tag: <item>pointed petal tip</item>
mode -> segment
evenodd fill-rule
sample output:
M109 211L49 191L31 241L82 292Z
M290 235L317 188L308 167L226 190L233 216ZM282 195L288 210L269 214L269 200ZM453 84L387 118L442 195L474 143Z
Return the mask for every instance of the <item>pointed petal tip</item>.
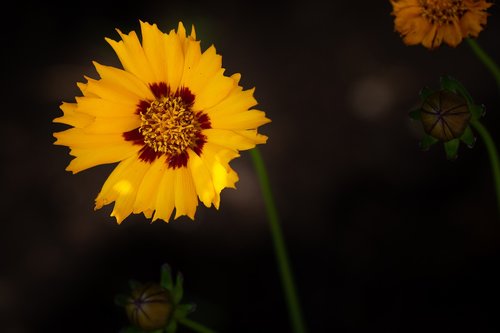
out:
M195 40L196 40L196 33L194 24L192 24L191 27L191 32L190 36Z
M96 200L95 203L94 207L94 211L98 211L97 210L102 208L106 203L102 200Z
M131 214L122 214L114 209L113 208L112 214L111 212L110 216L115 218L118 225L119 223L119 225Z
M151 219L152 215L153 215L154 211L153 209L149 209L145 211L143 211L144 216L148 219Z
M71 164L71 162L65 169L65 171L71 172L73 175L78 173L79 172L83 170L79 170L75 169L74 168Z

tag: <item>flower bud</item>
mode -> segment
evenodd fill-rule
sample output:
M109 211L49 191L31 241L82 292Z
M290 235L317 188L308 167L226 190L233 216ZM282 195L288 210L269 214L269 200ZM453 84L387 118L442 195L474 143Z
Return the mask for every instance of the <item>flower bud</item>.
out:
M424 131L436 139L445 142L459 138L463 135L468 125L471 118L471 113L469 110L467 102L462 96L447 90L440 90L429 95L422 104L420 116Z
M472 148L475 142L475 137L470 125L478 121L484 114L484 106L475 104L470 94L461 83L452 77L448 76L443 76L440 80L440 89L436 91L424 87L420 92L420 96L422 103L420 107L408 113L412 119L417 120L421 123L426 134L423 137L420 142L420 146L423 150L427 150L431 146L441 141L445 149L446 155L448 159L452 160L456 159L460 141Z
M156 284L151 283L145 285L139 286L133 290L127 301L125 308L128 317L131 323L138 328L147 331L163 328L167 325L174 311L174 306L172 302L172 298L169 291Z

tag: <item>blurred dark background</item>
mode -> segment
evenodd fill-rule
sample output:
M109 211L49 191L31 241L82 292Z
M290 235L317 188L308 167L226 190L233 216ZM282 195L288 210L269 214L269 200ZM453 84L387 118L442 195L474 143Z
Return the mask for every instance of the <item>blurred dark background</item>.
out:
M394 30L389 1L293 1L278 3L211 1L163 1L109 2L92 0L57 4L17 2L2 11L2 108L1 153L2 222L0 232L0 331L10 333L55 332L118 332L127 322L124 312L113 303L114 295L128 291L128 280L159 281L161 265L166 262L185 275L185 301L197 303L199 309L190 317L220 332L290 332L264 207L248 153L232 163L240 177L237 190L224 190L220 211L198 207L196 222L182 218L170 223L150 223L141 215L131 216L119 227L110 216L111 206L93 212L94 199L113 166L100 166L73 176L64 170L70 159L66 147L53 146L52 132L64 129L50 121L61 114L59 104L79 94L75 84L86 75L96 77L91 61L109 65L120 65L104 37L118 38L115 27L125 32L139 29L139 19L158 24L163 31L173 29L181 19L187 27L194 23L204 50L213 43L221 55L228 75L240 71L244 88L256 87L255 96L273 122L261 129L270 139L261 149L268 166L307 324L312 332L473 332L500 332L500 228L489 161L481 139L472 150L461 145L457 161L447 161L441 144L424 153L417 148L422 129L408 119L408 111L418 104L418 91L424 86L438 87L439 75L451 74L464 83L477 102L488 108L483 122L498 143L500 136L500 95L494 80L464 42L455 49L445 46L431 52L421 46L406 47ZM494 5L486 29L480 34L479 43L500 63L500 10Z

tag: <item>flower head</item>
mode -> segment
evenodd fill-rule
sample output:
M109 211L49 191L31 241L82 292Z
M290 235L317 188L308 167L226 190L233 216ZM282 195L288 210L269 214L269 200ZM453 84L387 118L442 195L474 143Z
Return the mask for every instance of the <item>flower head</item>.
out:
M390 0L394 10L391 14L395 16L395 28L403 37L405 44L410 45L421 44L427 48L433 49L441 45L443 41L447 44L453 47L457 46L463 39L471 36L476 38L486 23L488 14L486 11L492 4L485 0Z
M239 86L240 74L225 76L221 60L213 45L202 53L193 28L189 36L180 22L177 31L161 32L155 24L140 22L142 42L134 31L127 34L118 31L121 41L106 39L118 56L124 69L94 63L99 79L86 78L87 82L78 84L83 96L76 97L76 103L62 103L63 116L53 120L73 127L54 134L57 145L68 146L74 158L66 169L75 173L100 164L119 163L104 184L96 199L96 210L115 201L113 213L119 223L132 213L143 213L147 218L169 220L175 208L175 218L186 215L193 219L199 199L209 208L212 204L218 209L222 189L235 186L239 176L229 165L230 161L239 156L239 151L249 149L266 142L267 137L258 133L256 128L270 121L261 110L252 109L257 103L253 96L254 89L244 90Z

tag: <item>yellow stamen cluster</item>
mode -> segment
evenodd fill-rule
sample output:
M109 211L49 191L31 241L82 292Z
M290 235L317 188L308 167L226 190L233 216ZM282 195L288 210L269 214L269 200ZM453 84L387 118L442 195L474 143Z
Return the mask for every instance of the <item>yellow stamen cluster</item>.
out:
M460 19L465 13L468 9L463 0L420 0L422 8L422 17L434 24L435 23L443 25L446 24L452 24L454 19Z
M144 136L144 142L152 148L156 152L165 153L171 156L176 156L182 154L186 149L195 145L196 138L196 134L200 131L200 127L192 110L184 104L181 97L173 97L169 96L153 101L144 113L141 113L141 125L138 131Z

